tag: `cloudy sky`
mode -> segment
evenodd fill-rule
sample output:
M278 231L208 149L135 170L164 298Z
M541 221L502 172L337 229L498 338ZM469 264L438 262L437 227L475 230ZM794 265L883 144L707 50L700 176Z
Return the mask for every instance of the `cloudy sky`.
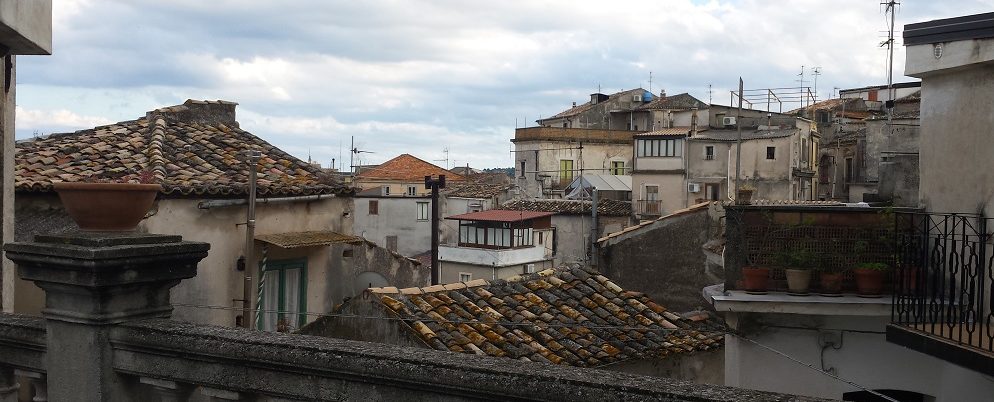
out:
M405 151L430 161L443 159L447 146L450 166L470 164L475 167L513 166L509 151L515 125L555 114L601 87L606 94L637 87L648 88L651 70L653 92L689 93L707 102L711 84L714 103L728 103L728 92L742 75L747 88L796 86L801 66L821 66L818 89L821 99L830 95L833 87L848 88L886 83L886 51L878 45L886 36L887 20L877 0L765 1L472 1L460 0L266 1L224 0L116 1L54 0L54 55L19 57L17 138L68 131L140 117L148 110L193 99L224 99L238 102L238 119L243 128L305 160L309 154L327 167L333 158L347 161L350 137L365 151L364 163L379 163ZM935 1L905 0L897 14L896 30L908 23L993 11L994 0ZM895 56L895 82L903 82L903 46Z

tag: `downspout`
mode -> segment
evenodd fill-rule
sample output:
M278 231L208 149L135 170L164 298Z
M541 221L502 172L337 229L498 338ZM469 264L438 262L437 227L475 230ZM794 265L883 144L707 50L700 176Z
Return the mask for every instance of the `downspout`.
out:
M249 329L255 320L251 319L252 312L251 305L251 301L253 289L252 282L252 273L254 270L254 236L256 224L256 211L255 211L257 184L257 170L260 154L254 151L250 151L247 160L249 172L249 178L247 200L246 238L244 251L246 264L243 274L243 303L242 326Z

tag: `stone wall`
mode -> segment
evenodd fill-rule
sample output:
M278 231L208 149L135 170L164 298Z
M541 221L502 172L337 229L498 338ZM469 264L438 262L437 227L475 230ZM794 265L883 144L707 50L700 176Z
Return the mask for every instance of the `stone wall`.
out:
M718 222L710 217L708 208L698 208L691 211L684 210L676 215L663 218L643 227L602 242L599 255L599 269L624 289L643 292L651 299L675 311L687 311L702 307L710 307L709 303L701 297L701 289L721 281L706 274L706 256L702 247L719 229Z

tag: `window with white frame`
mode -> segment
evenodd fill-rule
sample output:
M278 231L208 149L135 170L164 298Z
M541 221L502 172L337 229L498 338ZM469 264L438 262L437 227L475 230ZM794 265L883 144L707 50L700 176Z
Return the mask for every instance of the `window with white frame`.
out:
M715 155L714 150L714 146L709 145L704 147L704 159L707 160L713 160Z
M637 156L642 157L677 157L682 155L683 139L638 139L636 143Z
M412 185L408 185L407 190L407 195L410 196L416 196L417 194L417 186Z
M470 273L460 272L459 275L459 281L462 282L468 282L472 280L472 274Z
M430 214L430 202L417 202L418 211L417 220L421 221L425 221L429 220Z

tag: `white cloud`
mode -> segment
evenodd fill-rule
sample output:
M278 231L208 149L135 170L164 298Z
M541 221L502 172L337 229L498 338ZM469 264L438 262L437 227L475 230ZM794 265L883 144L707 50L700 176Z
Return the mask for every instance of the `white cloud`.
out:
M15 109L15 119L16 131L21 132L35 132L47 134L52 132L73 130L90 128L101 125L113 123L113 121L104 117L96 116L87 116L78 114L66 109L52 110L32 110L17 106Z

